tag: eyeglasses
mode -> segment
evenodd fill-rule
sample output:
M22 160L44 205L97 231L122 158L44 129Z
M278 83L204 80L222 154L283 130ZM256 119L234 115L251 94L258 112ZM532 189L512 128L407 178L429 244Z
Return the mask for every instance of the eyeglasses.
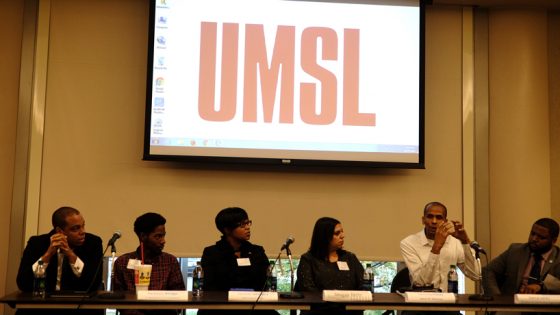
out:
M252 226L252 220L245 220L237 224L237 227L243 228Z

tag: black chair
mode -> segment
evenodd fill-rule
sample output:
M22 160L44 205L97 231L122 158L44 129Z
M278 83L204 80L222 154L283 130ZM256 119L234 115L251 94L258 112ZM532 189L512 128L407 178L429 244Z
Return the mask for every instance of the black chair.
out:
M397 273L393 279L391 286L391 292L397 292L397 290L402 291L404 291L399 289L410 289L412 285L410 281L410 277L408 268L406 267L397 272Z
M390 290L393 294L394 293L398 291L406 291L406 289L410 289L411 285L409 273L409 271L407 267L406 267L397 272L397 273L393 279ZM387 310L381 315L394 315L398 313L394 310Z

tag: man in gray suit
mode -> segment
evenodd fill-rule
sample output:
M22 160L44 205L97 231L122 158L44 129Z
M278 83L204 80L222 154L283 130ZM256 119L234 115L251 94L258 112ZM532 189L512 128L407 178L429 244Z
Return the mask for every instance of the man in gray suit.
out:
M560 293L560 248L555 245L559 234L559 224L551 218L543 218L536 221L533 225L527 243L514 243L504 252L490 262L484 271L484 284L486 293L492 295L512 295L518 293L538 294L543 293Z

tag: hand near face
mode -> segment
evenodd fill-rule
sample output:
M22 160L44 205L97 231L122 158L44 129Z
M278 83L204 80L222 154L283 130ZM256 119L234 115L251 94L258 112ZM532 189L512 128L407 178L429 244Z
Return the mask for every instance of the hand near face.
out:
M460 221L451 221L451 222L454 226L454 233L452 233L452 236L458 239L464 244L469 244L470 242L469 238L463 225Z
M448 236L453 234L455 231L454 224L451 222L447 221L443 221L438 224L435 234L434 239L434 244L432 248L432 252L438 255L446 240Z
M52 237L57 236L56 241L50 241L52 242L56 242L57 245L56 246L61 252L65 253L70 250L70 248L68 244L68 241L67 236L62 233L57 233Z
M77 257L73 251L70 247L68 243L68 238L63 232L59 232L51 235L51 243L47 252L51 256L59 251L69 258L70 263L74 263L76 261ZM42 258L48 258L47 256Z
M44 255L41 257L43 261L49 262L51 257L57 253L59 249L62 250L69 247L68 246L67 237L61 232L60 232L53 234L50 238L50 243L48 248Z
M60 232L57 233L53 234L50 238L50 242L49 251L55 252L63 248L68 248L67 236Z

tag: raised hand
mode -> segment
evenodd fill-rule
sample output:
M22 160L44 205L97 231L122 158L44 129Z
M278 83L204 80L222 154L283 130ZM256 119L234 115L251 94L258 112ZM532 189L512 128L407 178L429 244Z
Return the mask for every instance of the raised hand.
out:
M448 221L442 221L438 226L436 230L434 240L434 244L432 247L432 252L438 255L446 240L448 236L453 234L454 232L455 234L455 228L453 223Z
M464 244L469 244L470 242L469 238L463 225L464 224L459 221L451 221L454 226L454 233L452 233L452 236L458 239Z

